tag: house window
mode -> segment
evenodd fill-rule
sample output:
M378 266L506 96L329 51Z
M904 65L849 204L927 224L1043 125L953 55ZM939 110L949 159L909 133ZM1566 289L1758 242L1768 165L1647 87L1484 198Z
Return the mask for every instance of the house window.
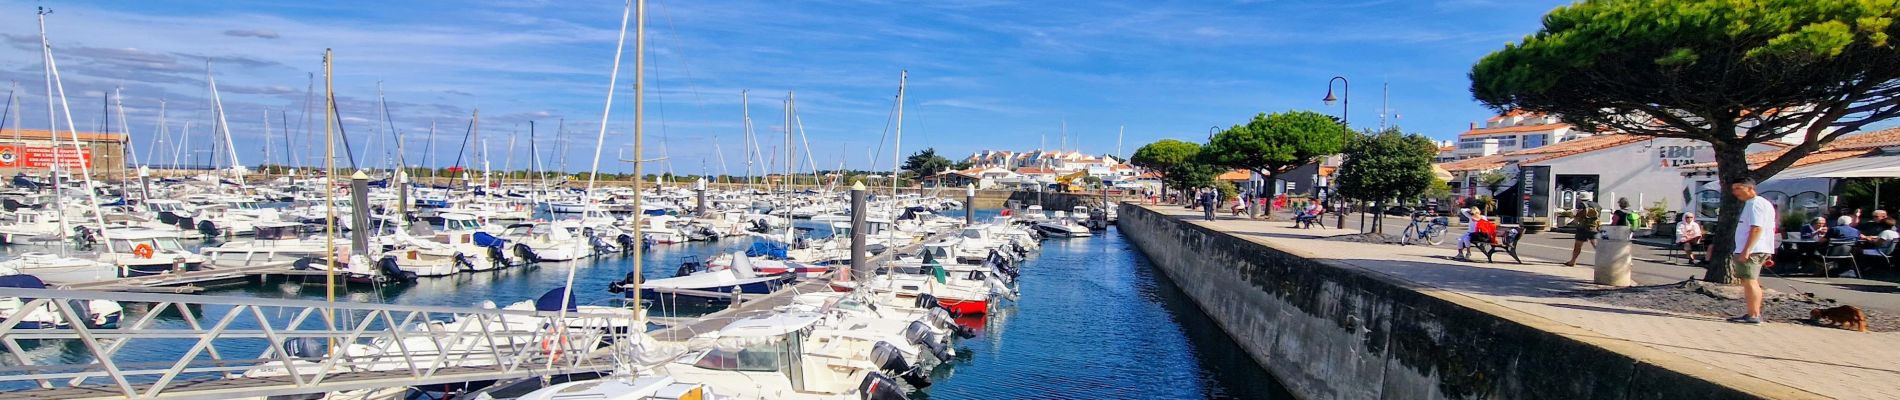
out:
M1548 144L1549 136L1540 134L1538 135L1527 135L1523 136L1523 148L1526 149L1541 147Z

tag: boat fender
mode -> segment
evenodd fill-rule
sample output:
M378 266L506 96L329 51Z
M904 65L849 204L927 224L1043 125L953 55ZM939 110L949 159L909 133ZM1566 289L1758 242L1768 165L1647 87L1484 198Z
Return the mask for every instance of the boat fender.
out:
M861 400L908 400L904 392L893 379L880 373L874 372L866 375L858 388Z

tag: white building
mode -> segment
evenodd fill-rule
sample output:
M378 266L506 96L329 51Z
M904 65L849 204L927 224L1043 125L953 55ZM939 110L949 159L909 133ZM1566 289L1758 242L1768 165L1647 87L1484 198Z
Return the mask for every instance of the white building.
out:
M1538 148L1573 139L1591 136L1591 133L1578 130L1572 125L1561 121L1555 116L1545 114L1515 111L1487 119L1483 126L1473 123L1468 131L1461 133L1454 149L1448 158L1465 159Z

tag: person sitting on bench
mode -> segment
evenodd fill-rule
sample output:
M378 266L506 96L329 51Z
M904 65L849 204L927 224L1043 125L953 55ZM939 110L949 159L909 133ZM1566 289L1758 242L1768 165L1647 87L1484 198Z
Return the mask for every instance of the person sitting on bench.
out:
M1294 219L1295 224L1294 228L1302 228L1311 227L1318 219L1320 215L1324 213L1324 207L1317 202L1311 202L1303 210L1296 212Z
M1491 224L1479 207L1474 206L1462 211L1469 220L1467 232L1461 236L1458 243L1457 258L1462 259L1469 259L1469 248L1479 241L1488 242L1495 231L1495 225ZM1490 231L1486 233L1484 225L1490 225Z

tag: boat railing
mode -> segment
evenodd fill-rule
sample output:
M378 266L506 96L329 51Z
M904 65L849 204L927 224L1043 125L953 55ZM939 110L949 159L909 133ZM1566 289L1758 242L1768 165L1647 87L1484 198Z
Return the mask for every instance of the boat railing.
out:
M563 321L558 312L170 294L10 288L0 288L0 298L22 298L23 305L4 314L0 324L0 398L16 395L60 397L79 393L136 398L167 396L226 398L304 394L386 387L433 385L611 370L612 354L638 342L629 331L632 314L570 311ZM101 324L88 310L101 300L122 303L126 311L118 322ZM36 311L50 311L62 321L83 321L87 323L23 324ZM47 357L43 348L58 348L62 354Z

